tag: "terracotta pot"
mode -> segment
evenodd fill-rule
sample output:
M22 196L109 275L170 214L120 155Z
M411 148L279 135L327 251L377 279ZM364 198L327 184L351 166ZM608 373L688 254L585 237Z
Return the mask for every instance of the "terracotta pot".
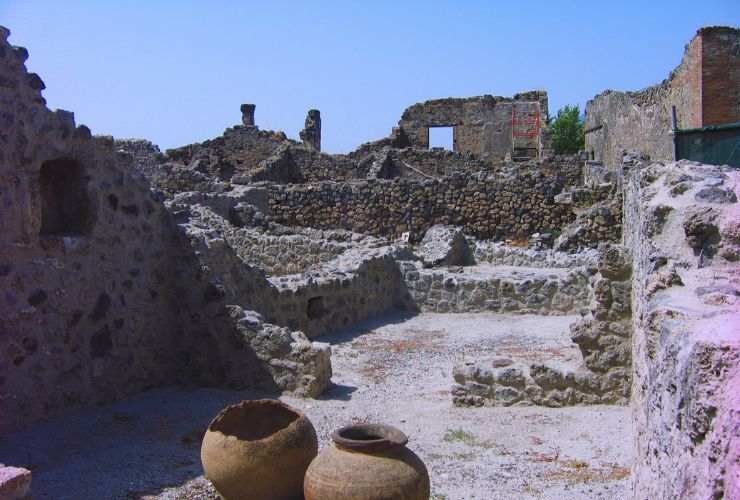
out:
M301 500L303 479L307 468L317 454L318 444L314 427L303 413L279 401L271 400L253 400L226 407L211 421L202 443L201 456L206 478L210 480L221 496L227 500Z
M334 444L327 447L313 460L306 474L304 485L305 500L428 500L430 495L430 483L427 469L419 457L405 446L408 440L405 434L396 428L385 425L355 425L342 428L334 432L332 436Z

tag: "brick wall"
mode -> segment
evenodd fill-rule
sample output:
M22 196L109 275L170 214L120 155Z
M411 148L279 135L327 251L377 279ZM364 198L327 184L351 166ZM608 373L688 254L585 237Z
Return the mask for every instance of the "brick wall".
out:
M713 27L700 30L700 37L702 41L702 126L715 125L740 121L740 30L730 28Z

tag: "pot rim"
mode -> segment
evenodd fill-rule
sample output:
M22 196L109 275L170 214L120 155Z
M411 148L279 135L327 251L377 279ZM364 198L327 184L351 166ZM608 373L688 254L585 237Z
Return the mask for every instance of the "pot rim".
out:
M345 426L332 432L332 439L338 447L354 451L369 453L382 451L405 446L408 442L408 437L400 430L390 425L384 424L357 424ZM357 436L366 436L358 440Z
M207 432L212 432L221 434L226 437L235 437L213 427L214 425L222 419L230 411L240 408L252 406L279 406L295 414L298 417L292 421L286 426L265 437L258 439L246 440L252 442L257 442L272 439L277 435L286 431L292 427L297 425L302 420L308 420L302 411L277 399L266 399L261 399L243 400L237 403L226 406L212 419L207 428Z

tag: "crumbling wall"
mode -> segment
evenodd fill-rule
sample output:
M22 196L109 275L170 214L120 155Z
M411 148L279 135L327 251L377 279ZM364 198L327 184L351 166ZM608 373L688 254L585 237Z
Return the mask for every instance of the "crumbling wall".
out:
M310 339L337 330L397 307L405 308L403 282L396 260L396 249L390 246L361 245L348 249L327 262L313 267L305 273L267 277L262 269L250 265L238 255L244 251L244 230L232 225L222 216L202 204L186 205L179 199L172 202L172 209L187 221L188 234L197 241L198 255L215 277L212 285L216 296L224 296L227 303L235 303L258 314L268 323L304 332Z
M75 126L72 112L47 110L40 91L45 87L39 76L25 71L26 50L6 43L9 32L0 27L0 73L4 82L0 89L0 106L4 122L0 142L0 275L0 353L0 415L0 433L72 405L112 399L177 379L177 302L172 293L173 264L168 257L169 240L175 232L167 211L153 199L145 182L133 173L128 156L116 154L111 138L93 138L85 126Z
M492 268L487 266L462 267L455 269L441 268L425 269L417 262L402 262L401 268L412 303L417 310L437 313L490 312L553 315L573 314L587 305L590 294L588 273L583 269L542 271L507 267Z
M194 228L190 235L176 224L180 215L170 213L134 166L133 157L108 137L92 137L87 126L76 126L72 112L47 110L42 95L43 81L25 69L27 50L7 44L8 30L0 26L0 106L3 124L0 140L0 306L0 435L71 406L109 401L159 385L189 382L293 391L314 397L329 383L330 371L328 347L313 344L302 334L267 324L249 322L246 311L236 302L226 302L215 283L208 263L201 260L193 234L202 235L202 228ZM138 150L146 162L154 148L150 144L129 142L126 148Z
M296 144L293 140L289 142L284 132L264 131L255 126L244 126L238 125L231 128L227 128L222 136L202 142L167 150L166 154L168 160L190 166L194 169L228 182L235 174L247 174L258 168L260 162L270 157L277 148L286 142Z
M628 254L618 245L602 244L599 248L596 266L572 270L565 274L546 276L517 282L514 276L507 277L509 291L502 300L513 304L513 313L518 311L554 314L579 310L584 316L571 326L571 338L581 351L582 363L569 370L551 364L515 362L507 359L481 359L457 365L454 370L453 402L457 405L466 406L532 404L555 407L582 404L627 404L630 392L631 336L632 335L630 293L631 266Z
M413 240L418 241L429 227L438 224L462 226L466 233L481 238L526 238L534 233L551 231L564 226L574 218L570 208L556 203L553 198L563 189L562 180L537 171L525 171L487 177L460 175L421 182L404 179L364 181L345 183L324 182L307 185L269 185L269 216L279 223L294 226L307 226L325 229L340 228L371 235L397 237L409 231Z
M740 86L740 30L726 27L707 27L699 30L687 46L681 63L663 83L635 92L619 92L610 90L598 95L587 103L585 124L586 134L586 150L592 154L592 159L599 161L610 167L620 165L623 150L640 150L654 160L673 160L672 114L671 107L676 106L678 128L686 129L740 121L740 96L737 91Z
M740 258L740 207L736 201L740 191L740 172L685 161L632 168L626 188L625 244L632 250L634 277L632 290L634 314L632 408L636 439L634 444L633 489L636 499L713 498L735 498L740 490L738 459L740 455L740 403L737 397L740 361L740 286L737 263Z
M540 146L540 129L547 115L547 93L538 91L516 94L513 98L496 97L489 95L466 98L451 98L432 100L415 104L404 111L399 122L400 132L413 149L429 149L429 127L454 127L453 151L472 153L483 159L504 159L507 155L514 155L517 148L533 150L534 157L538 157ZM519 143L515 140L513 127L520 127L514 123L513 117L526 115L528 120L536 120Z

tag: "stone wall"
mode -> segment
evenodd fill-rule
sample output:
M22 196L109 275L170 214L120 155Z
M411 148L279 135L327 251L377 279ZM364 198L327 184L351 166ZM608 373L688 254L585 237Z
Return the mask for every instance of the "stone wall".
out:
M740 52L740 30L722 27L701 28L687 46L681 64L661 84L636 92L619 92L610 90L598 95L587 103L585 124L586 134L586 150L592 154L592 159L599 161L610 167L620 165L623 150L639 150L655 160L673 160L673 147L671 113L672 106L676 107L678 127L685 129L700 127L707 125L740 121L740 73L738 60Z
M37 75L25 72L26 49L7 44L8 31L0 27L0 106L4 122L0 150L0 198L3 209L0 218L0 347L0 415L0 433L49 414L70 405L112 399L176 379L178 369L176 344L177 304L172 282L173 268L167 252L174 228L164 207L153 199L145 182L132 171L127 156L117 155L110 138L92 138L86 126L75 127L73 114L65 111L49 112L41 95L44 84Z
M453 150L462 153L472 153L482 159L502 160L508 155L515 155L515 149L529 150L534 154L529 157L539 157L540 147L540 130L547 116L547 93L538 91L534 91L516 95L512 98L496 97L489 95L466 98L448 98L428 101L412 105L404 111L399 122L399 128L403 136L413 149L429 149L429 127L454 127ZM514 115L531 120L532 124L525 132L532 135L516 140L513 129ZM518 131L522 126L515 125Z
M626 188L625 244L631 249L634 263L633 297L634 317L632 406L635 432L633 478L635 499L714 498L736 498L740 492L740 440L740 401L737 396L740 385L740 340L737 335L740 322L740 284L737 271L740 258L740 207L736 201L740 191L740 172L682 161L674 164L633 167Z
M245 126L237 125L224 131L223 135L213 139L173 149L166 150L167 159L184 165L188 165L193 169L215 177L223 181L228 181L236 174L248 174L257 169L260 163L272 155L277 148L285 143L297 143L288 140L284 132L264 131L255 126Z
M307 185L269 185L269 216L279 223L294 226L307 226L325 229L339 228L377 236L397 237L408 231L414 241L418 241L430 226L437 224L462 226L466 233L481 238L518 238L525 239L534 233L552 231L563 227L575 217L568 207L555 203L554 198L563 188L562 180L538 171L525 171L486 177L460 175L444 178L439 181L413 181L405 179L366 181L347 183L324 182Z
M740 76L740 29L724 27L709 27L699 30L702 42L702 126L740 122ZM684 125L680 128L691 128Z
M479 240L474 242L474 258L477 263L488 263L501 266L517 266L533 268L570 268L595 266L597 257L597 250L587 249L577 253L560 252L553 250L536 250L531 248L511 246L501 242Z
M299 231L287 231L283 234L274 234L272 230L268 231L250 228L238 229L233 239L238 256L250 265L261 268L270 276L301 273L306 271L310 268L330 261L351 247L348 241L344 241L332 238L332 235L317 231L306 230L304 235Z
M532 269L503 266L491 266L483 265L448 268L424 269L419 262L401 262L401 267L407 290L416 309L421 311L442 313L485 312L515 313L549 315L559 315L575 313L588 304L590 291L588 275L585 269Z
M580 365L568 368L548 364L517 362L507 359L481 359L456 366L454 370L453 403L462 406L504 406L532 404L555 407L582 404L626 404L630 395L631 333L630 281L631 273L629 258L624 249L614 245L601 245L595 266L560 274L568 277L564 287L557 289L555 276L549 277L546 286L537 291L531 281L524 289L534 290L536 294L528 297L545 309L538 309L525 302L525 312L547 312L548 302L538 298L548 286L556 290L549 305L555 313L574 312L576 304L582 306L583 318L571 326L571 338L578 346L582 356Z
M177 223L177 219L150 189L146 179L135 169L132 155L121 151L110 137L92 137L88 127L76 126L72 112L47 110L41 92L45 86L38 75L26 71L27 50L7 44L8 30L0 26L0 118L3 122L0 144L0 316L0 435L71 406L111 401L158 385L187 382L284 390L315 396L327 385L330 374L328 347L313 344L302 334L264 323L246 324L244 310L235 302L226 303L212 281L208 263L200 260L190 237ZM147 157L153 148L140 142L142 154Z
M308 337L313 338L356 323L394 308L406 306L400 272L396 263L396 249L390 246L358 245L343 252L330 261L314 266L304 273L267 277L262 269L249 264L240 257L241 253L249 254L249 240L245 239L244 230L232 225L225 218L202 204L186 205L180 200L171 201L172 210L185 220L191 238L197 238L199 257L216 277L212 284L215 296L223 296L228 303L236 303L259 314L265 322L304 332Z

